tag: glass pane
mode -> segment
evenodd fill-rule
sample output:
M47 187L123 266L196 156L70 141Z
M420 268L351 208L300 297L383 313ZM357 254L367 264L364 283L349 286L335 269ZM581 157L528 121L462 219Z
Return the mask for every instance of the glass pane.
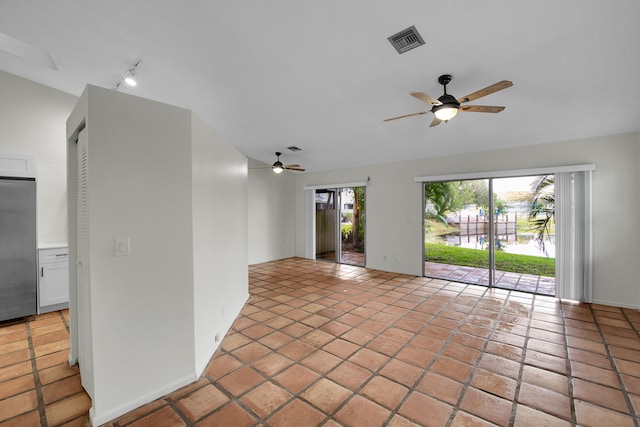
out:
M315 195L316 215L316 259L322 259L336 262L336 199L336 190L318 190Z
M495 286L498 287L555 296L555 233L554 210L554 182L553 175L493 179L495 214L495 251L496 269Z
M489 285L489 250L488 233L490 216L487 217L489 194L488 180L477 180L455 181L429 183L425 183L425 276L476 284Z
M340 216L341 222L340 226L341 240L341 263L363 266L365 265L365 187L357 187L353 188L345 188L341 189L341 209Z

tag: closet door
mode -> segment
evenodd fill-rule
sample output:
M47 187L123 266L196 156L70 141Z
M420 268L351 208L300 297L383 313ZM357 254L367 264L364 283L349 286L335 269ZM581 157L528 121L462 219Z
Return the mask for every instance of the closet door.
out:
M79 133L77 146L78 152L76 205L77 209L77 257L78 315L78 355L82 385L92 399L94 395L92 337L91 316L91 302L90 262L89 251L90 247L89 208L89 156L87 130L85 129Z

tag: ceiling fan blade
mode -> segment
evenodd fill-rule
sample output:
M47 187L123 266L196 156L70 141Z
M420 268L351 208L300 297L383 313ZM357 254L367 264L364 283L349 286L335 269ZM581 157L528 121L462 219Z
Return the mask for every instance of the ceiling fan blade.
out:
M423 101L424 102L434 106L442 105L442 102L437 99L432 97L429 95L425 93L419 92L413 92L415 93L411 93L411 95Z
M292 164L288 165L285 165L284 167L285 169L292 168L300 168L300 165L298 164Z
M285 168L283 169L296 171L300 171L302 172L306 170L298 165L288 165L283 167Z
M384 120L385 122L408 117L425 114L429 113L431 111L423 111L425 112L421 112L409 114L391 118L385 119Z
M481 89L466 96L459 98L458 101L459 103L463 103L472 101L488 95L510 87L514 84L510 81L504 80L499 82L485 88Z
M466 105L460 107L460 111L469 112L495 113L501 112L506 108L502 106L493 106L471 105Z
M434 119L430 125L430 127L433 127L438 125L443 121L437 118L434 118Z

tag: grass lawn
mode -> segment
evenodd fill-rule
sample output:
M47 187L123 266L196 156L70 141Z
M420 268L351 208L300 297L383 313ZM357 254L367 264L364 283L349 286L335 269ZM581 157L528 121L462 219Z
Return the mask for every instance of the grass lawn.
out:
M435 243L425 243L425 260L432 262L456 265L468 266L482 268L487 268L488 264L488 251L470 249L444 245ZM555 277L555 258L550 258L506 253L497 251L495 254L497 270L536 275Z

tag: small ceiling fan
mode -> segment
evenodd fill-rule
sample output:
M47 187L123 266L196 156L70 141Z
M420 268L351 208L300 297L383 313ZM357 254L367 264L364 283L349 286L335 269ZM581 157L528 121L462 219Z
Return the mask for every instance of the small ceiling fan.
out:
M282 153L280 152L276 152L277 159L272 166L272 170L277 174L281 173L285 170L290 170L303 172L306 170L302 168L301 169L300 165L295 164L289 165L283 165L279 158Z
M442 121L446 122L455 116L459 111L470 112L497 113L502 111L506 108L502 106L466 105L462 104L472 101L512 86L514 84L510 81L504 80L457 99L453 96L447 93L447 85L452 81L452 75L446 74L438 77L438 82L444 86L444 94L436 99L425 93L421 92L417 92L411 93L411 95L431 105L432 109L427 111L419 112L386 119L383 121L389 121L419 115L426 114L430 111L434 113L434 119L429 127L438 126Z

